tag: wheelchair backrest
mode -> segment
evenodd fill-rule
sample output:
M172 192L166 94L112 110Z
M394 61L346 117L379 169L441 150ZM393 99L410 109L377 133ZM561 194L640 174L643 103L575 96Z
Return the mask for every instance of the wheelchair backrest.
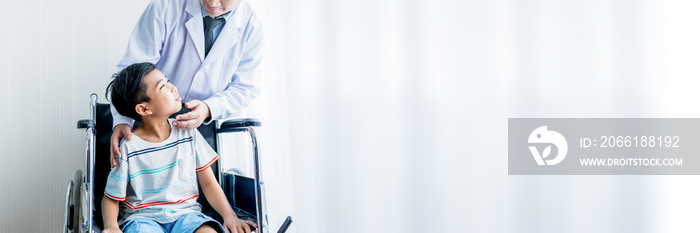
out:
M94 200L95 205L94 220L101 229L103 224L101 212L101 203L108 175L111 170L110 159L110 138L112 134L112 116L109 104L97 103L96 106L94 120L95 118L95 163L93 188L95 193Z

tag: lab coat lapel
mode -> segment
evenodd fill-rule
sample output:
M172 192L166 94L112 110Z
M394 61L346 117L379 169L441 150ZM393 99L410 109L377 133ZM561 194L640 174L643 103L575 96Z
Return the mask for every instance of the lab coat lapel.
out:
M199 56L200 61L204 60L204 40L203 17L201 11L201 6L198 0L189 0L187 3L186 10L192 17L185 23L188 33L193 42Z
M214 60L215 60L239 42L241 38L241 36L238 30L240 26L243 14L238 8L227 22L214 43L209 53L201 66L205 67Z

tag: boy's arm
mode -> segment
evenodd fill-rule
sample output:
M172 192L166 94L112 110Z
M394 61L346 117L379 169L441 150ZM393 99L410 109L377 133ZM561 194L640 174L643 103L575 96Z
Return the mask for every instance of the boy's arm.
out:
M112 233L114 232L121 233L118 222L119 204L120 201L125 201L126 197L126 191L129 180L129 169L127 157L126 156L117 159L118 163L116 167L112 168L107 179L101 206L102 204L102 212L104 227L103 233ZM127 143L123 143L119 149L126 154L128 154L128 150Z
M118 221L117 221L119 209L119 202L108 197L104 196L102 199L102 213L105 232L121 232L119 228Z
M226 198L224 192L218 184L210 167L198 172L197 173L198 179L203 192L209 203L224 219L224 227L230 232L249 233L251 230L250 226L257 228L256 224L250 221L245 221L238 219L230 204Z

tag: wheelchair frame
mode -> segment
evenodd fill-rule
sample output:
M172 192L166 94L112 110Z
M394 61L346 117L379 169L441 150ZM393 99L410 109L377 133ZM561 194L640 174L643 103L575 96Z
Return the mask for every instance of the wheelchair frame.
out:
M85 150L85 175L83 175L82 170L77 170L73 180L69 180L67 185L64 214L63 229L64 233L72 232L77 233L92 232L101 232L94 219L95 203L94 177L95 169L95 147L97 119L97 94L92 93L90 97L90 109L91 119L78 120L77 125L77 129L86 129ZM258 227L254 232L261 233L267 233L269 232L265 198L264 183L262 179L260 162L259 157L259 147L254 127L258 127L262 125L257 119L251 118L243 118L225 121L216 130L217 154L222 143L221 133L225 133L244 132L250 135L252 145L253 153L256 207L257 213L257 223ZM223 156L220 156L215 174L219 181L219 185L222 185L222 173L224 173L222 163ZM284 225L291 223L291 217L288 217L288 221ZM286 228L284 229L280 228L280 232L284 232Z

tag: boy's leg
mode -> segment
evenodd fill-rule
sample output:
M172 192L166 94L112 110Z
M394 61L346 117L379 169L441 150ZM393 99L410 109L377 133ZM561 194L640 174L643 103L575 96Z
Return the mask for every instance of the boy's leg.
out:
M195 230L195 233L217 233L217 231L208 224L205 223Z
M225 232L221 224L210 217L205 215L201 213L191 213L182 216L177 220L172 228L171 232L175 232L190 233L195 232L199 233L204 232L216 232L223 233Z
M145 218L138 218L127 221L121 228L124 233L134 233L138 232L153 233L165 233L164 229L163 229L159 223L154 220Z

